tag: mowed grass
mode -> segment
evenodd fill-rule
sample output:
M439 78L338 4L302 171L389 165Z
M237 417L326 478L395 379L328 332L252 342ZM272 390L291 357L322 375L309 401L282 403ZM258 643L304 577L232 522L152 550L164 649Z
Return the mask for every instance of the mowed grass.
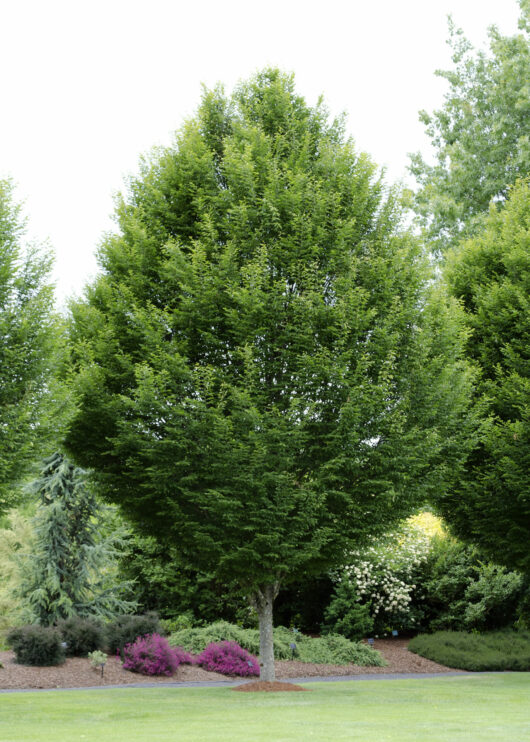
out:
M309 684L310 693L236 693L227 688L178 688L114 689L91 691L61 691L0 694L0 742L70 742L81 740L104 742L181 742L275 742L339 740L452 742L463 740L486 742L527 742L530 738L530 673L396 680L379 680Z

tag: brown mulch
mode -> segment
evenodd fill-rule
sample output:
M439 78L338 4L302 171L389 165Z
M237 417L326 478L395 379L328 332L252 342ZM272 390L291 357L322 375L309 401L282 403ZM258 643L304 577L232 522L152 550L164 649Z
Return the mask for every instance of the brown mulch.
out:
M118 658L109 655L102 678L100 670L93 669L86 658L69 658L63 665L52 667L32 667L15 664L13 651L0 652L0 661L4 667L0 669L0 689L57 688L102 686L107 685L123 685L147 682L151 683L216 681L234 679L220 674L206 671L196 666L181 665L172 677L139 675L123 669ZM328 665L303 663L298 661L279 661L275 662L276 674L278 680L301 677L316 677L394 673L442 673L452 671L448 668L414 654L407 650L408 639L397 638L376 640L374 647L381 652L388 664L384 667L362 667L354 665Z
M290 691L307 691L309 689L293 683L274 681L255 681L253 682L247 683L233 687L231 690L243 692L267 692Z
M407 646L410 639L395 638L375 640L374 646L382 655L388 664L384 667L368 667L353 665L329 665L309 664L296 661L279 661L275 663L277 677L282 678L339 676L350 675L384 674L403 673L434 673L455 672L452 668L446 667L408 651Z

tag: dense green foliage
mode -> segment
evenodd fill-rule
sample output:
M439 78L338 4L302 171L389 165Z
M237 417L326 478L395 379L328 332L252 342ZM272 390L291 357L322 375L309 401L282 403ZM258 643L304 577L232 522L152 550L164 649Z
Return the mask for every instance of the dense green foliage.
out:
M57 417L50 412L54 406L54 390L51 383L60 333L59 324L52 314L53 292L50 282L51 257L36 247L25 249L23 245L24 225L19 208L13 201L11 183L0 180L0 513L14 503L16 495L15 485L39 455L57 424Z
M195 622L211 622L221 619L238 623L248 623L250 608L241 604L241 599L234 587L222 583L211 575L194 568L183 561L179 554L178 544L161 543L151 536L143 536L133 532L126 538L120 553L119 565L121 578L130 584L130 596L137 604L139 611L155 611L164 619L171 620L183 614L189 614Z
M106 636L105 627L101 621L91 618L84 618L77 616L73 616L58 623L57 627L60 632L62 639L67 645L65 649L67 656L77 656L86 657L91 652L95 650L100 650L106 647Z
M219 88L205 94L197 116L186 123L173 146L147 159L118 210L119 234L106 238L100 250L101 276L71 308L77 407L66 441L78 462L96 469L105 492L139 528L177 544L181 559L247 594L270 627L272 601L280 585L343 560L346 548L408 514L415 503L446 486L466 452L465 414L471 380L459 355L460 328L456 306L447 305L441 292L429 291L431 275L419 243L401 229L397 194L385 191L373 164L345 139L341 121L329 123L322 105L312 109L296 94L292 77L268 69L240 86L230 99Z
M111 568L117 557L120 541L118 532L107 538L101 537L102 521L100 507L83 471L75 466L60 453L56 453L43 462L40 478L32 484L39 498L39 504L34 521L35 534L31 552L22 556L23 567L17 593L23 605L25 615L30 622L48 625L75 615L87 617L96 615L107 618L131 609L132 605L121 597L123 586L114 582L115 575Z
M528 122L530 115L530 2L521 0L520 35L505 37L494 27L490 29L490 53L475 51L459 30L450 26L454 68L436 73L447 80L450 86L443 108L430 115L423 111L421 117L435 151L436 163L432 165L419 154L413 155L410 169L420 185L415 197L415 208L427 230L428 242L435 251L443 251L460 239L474 233L480 225L491 199L500 204L506 198L509 186L520 177L526 177L530 171L530 143Z
M410 641L408 646L410 650L422 656L449 667L471 671L530 671L530 633L512 631L492 632L483 634L475 633L441 631L436 633L427 635L419 635Z
M36 625L27 625L12 629L7 636L8 643L15 652L16 662L27 665L40 666L51 666L63 663L65 659L65 653L61 643L61 634L56 628Z
M33 507L28 505L8 511L0 520L0 648L6 631L22 622L22 607L20 601L15 595L21 578L21 563L20 554L29 554L33 537L33 530L31 524L31 518L33 514Z
M530 467L530 182L522 181L513 188L502 210L492 210L482 231L449 254L445 273L450 292L462 302L469 331L466 347L467 354L481 371L476 395L483 422L480 435L470 454L463 474L453 488L440 492L436 499L443 515L458 536L474 543L491 559L530 574L530 481L528 474Z
M137 637L149 634L161 634L161 628L157 614L153 612L140 615L124 615L116 617L106 625L106 640L108 648L113 653L117 650L123 651L123 647L127 644L134 642Z
M413 595L413 603L422 614L421 627L430 630L446 629L466 631L473 630L486 631L519 624L524 626L530 618L523 605L528 593L528 584L519 572L509 571L504 567L484 560L483 556L473 547L465 545L448 536L434 539L418 582L417 593Z
M363 666L384 666L380 654L366 645L352 642L341 636L331 635L319 638L313 638L283 627L274 627L274 654L277 659L292 659L293 653L290 644L296 643L295 658L303 662L337 664L347 664L351 662ZM256 629L247 629L225 622L217 622L203 627L185 629L174 633L168 638L171 646L180 646L190 652L197 653L201 651L211 642L232 641L237 643L252 654L258 654L260 646L259 633Z
M324 622L322 626L323 634L337 633L353 641L357 641L373 635L374 621L370 614L369 605L360 603L356 587L348 579L344 579L337 585L333 597L324 614Z

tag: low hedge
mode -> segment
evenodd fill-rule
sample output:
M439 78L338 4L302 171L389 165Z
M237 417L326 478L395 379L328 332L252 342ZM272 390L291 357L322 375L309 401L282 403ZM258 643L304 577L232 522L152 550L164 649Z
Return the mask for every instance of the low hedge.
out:
M318 638L312 638L299 633L295 634L285 627L275 627L274 632L274 651L276 659L291 659L293 654L290 644L296 643L295 658L303 662L329 664L347 664L351 662L360 666L384 666L385 662L379 653L364 644L352 642L341 636L332 634ZM197 654L203 651L208 644L226 641L236 642L253 655L259 655L259 631L255 629L245 629L227 622L221 621L199 628L189 628L170 634L169 643L173 646L181 646L188 651Z
M426 658L452 668L473 671L530 671L530 632L504 630L479 634L464 632L441 631L430 634L422 634L412 639L408 646L409 650Z

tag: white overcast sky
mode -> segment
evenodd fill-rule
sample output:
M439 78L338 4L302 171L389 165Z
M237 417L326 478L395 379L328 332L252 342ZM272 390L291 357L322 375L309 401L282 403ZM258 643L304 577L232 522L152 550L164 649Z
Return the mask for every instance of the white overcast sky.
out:
M428 151L428 141L418 120L418 110L440 107L446 85L433 72L450 66L446 17L449 13L475 45L484 46L491 23L510 34L517 32L517 0L272 0L256 3L251 0L105 0L0 0L0 177L11 176L17 185L17 199L25 202L32 237L49 241L56 254L55 274L59 299L79 292L97 270L94 252L103 232L112 228L113 193L123 188L123 177L136 171L139 155L157 144L168 144L185 117L193 113L199 101L201 81L210 86L221 80L229 91L236 82L268 64L295 72L298 90L313 104L322 92L332 113L348 112L348 128L359 148L370 153L378 164L386 166L391 181L405 177L409 151Z

